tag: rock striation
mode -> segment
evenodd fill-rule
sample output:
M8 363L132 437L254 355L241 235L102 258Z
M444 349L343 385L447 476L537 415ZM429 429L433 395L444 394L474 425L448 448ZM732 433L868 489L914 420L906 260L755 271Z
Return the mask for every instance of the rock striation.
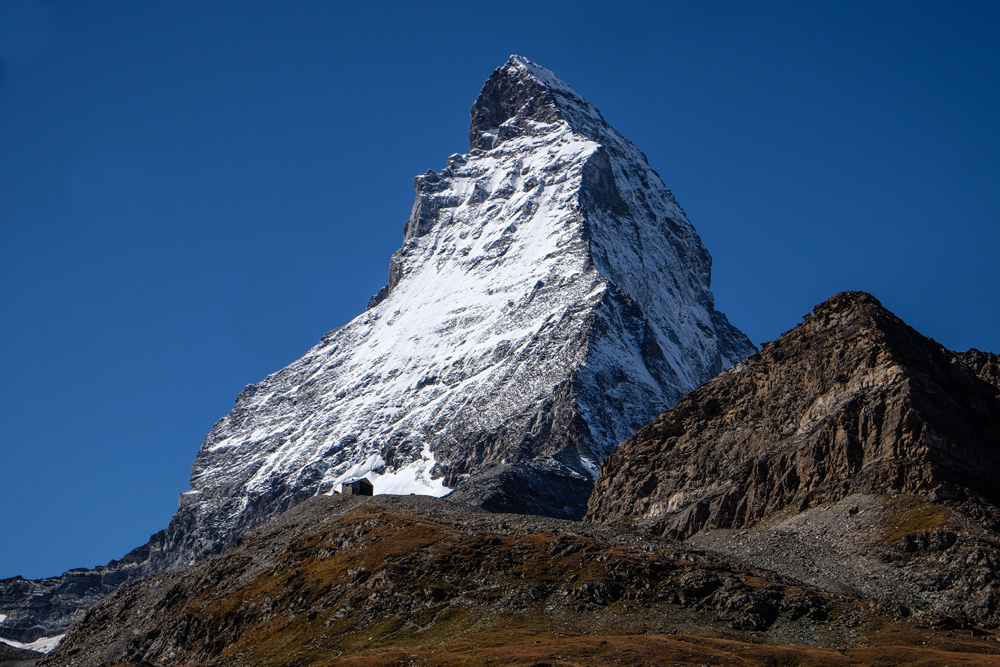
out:
M367 311L325 337L298 361L246 388L237 398L235 408L212 428L194 462L190 484L170 525L127 559L129 580L195 562L232 544L239 536L308 497L331 493L346 481L367 474L378 493L445 495L497 511L521 511L568 518L581 516L599 464L623 440L693 388L754 351L754 346L715 309L710 287L711 259L684 212L640 151L606 123L600 113L554 73L514 55L485 84L472 109L469 153L452 155L444 169L415 178L416 200L404 228L404 244L390 259L388 284L373 298ZM78 611L61 580L32 590L22 582L0 581L0 608L15 631L55 633ZM89 576L88 596L107 593L106 582L122 570Z
M691 393L624 444L603 464L588 510L588 520L630 526L657 535L682 538L813 583L898 602L909 608L953 614L971 623L999 623L1000 519L1000 389L996 381L997 355L980 352L953 353L913 330L867 293L844 292L817 306L797 328Z

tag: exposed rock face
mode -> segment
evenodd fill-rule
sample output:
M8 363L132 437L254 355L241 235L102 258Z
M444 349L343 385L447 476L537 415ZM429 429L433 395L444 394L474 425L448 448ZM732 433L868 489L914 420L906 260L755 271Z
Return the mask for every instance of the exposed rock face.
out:
M1000 429L998 389L976 375L995 355L976 354L956 355L918 334L865 293L840 293L816 308L803 324L762 348L761 352L697 389L626 443L604 466L587 517L599 521L624 521L661 534L686 537L705 527L749 527L787 507L798 510L839 500L852 493L903 493L957 498L972 495L996 502L1000 493L995 481L1000 470Z
M70 570L60 576L28 581L21 576L0 580L0 608L6 617L0 625L0 636L23 643L60 634L73 622L82 616L86 608L126 583L149 576L163 567L162 549L166 543L166 530L151 537L150 542L134 550L121 559L93 569L81 568Z
M413 497L336 497L311 499L246 537L235 548L181 572L165 573L120 590L92 608L44 665L84 667L104 665L327 665L339 657L347 664L657 664L709 664L793 664L792 654L811 664L847 664L839 654L799 647L778 647L734 642L767 630L769 641L805 644L868 645L877 637L885 644L905 643L906 632L925 629L897 617L895 607L785 583L764 572L742 570L667 542L605 527L522 515L489 514L438 499ZM728 649L696 649L721 631L727 632ZM676 641L691 625L697 625L700 642ZM884 664L885 651L870 661L859 655L849 664ZM647 654L644 642L659 636L659 649ZM980 654L978 664L1000 664L999 658ZM977 656L950 656L958 665ZM596 639L575 647L571 637ZM542 655L515 656L529 647Z
M605 122L598 111L551 72L515 55L490 77L473 107L469 154L451 156L445 169L416 177L416 200L404 232L404 246L391 258L388 285L373 298L368 311L327 336L301 359L240 393L233 411L216 424L199 452L177 516L144 549L128 558L130 579L194 562L231 544L238 536L310 496L328 493L349 478L368 473L378 493L454 493L457 499L493 509L581 517L598 463L631 434L700 383L754 351L752 344L715 309L709 288L711 260L688 219L640 151ZM15 627L55 634L80 609L42 586L24 595L22 583L0 582L0 609ZM91 579L83 600L106 592L106 574Z
M995 354L983 352L975 349L962 353L953 353L956 359L981 379L989 382L1000 389L1000 357Z
M995 383L997 356L976 351L956 355L917 333L865 293L840 293L816 308L802 324L745 361L698 388L623 445L603 465L587 512L590 520L631 526L659 535L686 538L706 529L713 530L696 538L699 543L790 574L792 552L803 553L814 571L828 571L849 556L861 578L848 571L836 577L839 587L921 608L998 621L996 578L1000 561L997 504L1000 494L1000 391ZM760 529L768 534L748 533L745 548L713 529ZM877 571L883 581L870 580Z

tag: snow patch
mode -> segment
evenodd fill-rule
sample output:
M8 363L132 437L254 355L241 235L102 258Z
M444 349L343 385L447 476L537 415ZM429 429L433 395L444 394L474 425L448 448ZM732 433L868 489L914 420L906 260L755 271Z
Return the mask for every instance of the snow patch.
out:
M385 467L385 462L381 455L376 453L350 468L342 474L333 482L333 486L327 495L331 495L335 492L342 492L343 485L357 480L363 477L369 477L369 479Z
M583 465L594 480L597 480L599 473L599 466L590 458L585 456L581 456L580 460Z
M8 639L0 638L1 642L16 648L34 651L42 653L48 653L55 649L65 636L65 633L50 637L43 637L29 643L24 643Z
M436 464L436 460L430 450L429 446L425 444L419 458L397 469L384 472L386 464L380 454L375 454L349 469L335 480L331 489L327 494L342 493L344 485L366 477L373 485L375 495L389 494L394 495L428 495L441 498L453 490L445 486L443 478L433 478L431 472Z
M425 445L420 458L397 470L386 474L374 477L372 481L375 495L383 494L406 495L412 494L442 497L450 493L452 489L445 487L443 477L435 479L431 477L431 472L436 463L429 446Z

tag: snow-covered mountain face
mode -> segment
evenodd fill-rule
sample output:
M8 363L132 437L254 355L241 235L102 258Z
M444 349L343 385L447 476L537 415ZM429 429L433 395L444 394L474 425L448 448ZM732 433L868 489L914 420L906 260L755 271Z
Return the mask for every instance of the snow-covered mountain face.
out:
M150 542L107 566L38 582L0 580L0 612L9 615L3 635L26 641L60 632L91 603L123 584L222 550L247 531L308 496L334 492L345 482L366 475L379 493L447 495L491 509L571 517L583 515L600 459L687 392L755 349L715 308L709 287L711 259L687 218L642 153L604 121L599 112L551 72L515 55L489 78L473 107L469 154L451 156L445 169L416 177L417 196L401 247L390 260L389 282L361 316L327 335L300 360L242 391L232 412L216 424L199 452L178 513Z
M709 377L754 351L753 345L715 310L709 286L711 260L688 219L639 150L606 123L599 112L550 71L515 55L488 80L473 107L469 155L451 155L444 170L416 177L417 195L401 249L391 258L389 284L373 300L367 312L330 334L298 361L243 391L232 412L215 426L199 452L180 512L214 537L241 531L303 496L333 492L343 482L366 473L379 493L445 494L455 487L476 488L469 479L498 466L528 466L589 486L598 463L633 432ZM576 515L583 509L554 498L546 513Z

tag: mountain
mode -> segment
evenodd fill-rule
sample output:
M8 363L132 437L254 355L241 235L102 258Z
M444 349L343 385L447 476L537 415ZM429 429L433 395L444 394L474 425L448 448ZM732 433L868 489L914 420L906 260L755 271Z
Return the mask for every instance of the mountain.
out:
M637 149L605 123L599 112L549 71L515 55L488 80L472 108L469 154L450 156L446 169L416 177L417 198L404 231L404 245L390 260L389 281L364 314L327 336L300 360L242 392L232 413L215 426L198 455L179 514L211 535L237 534L306 496L328 493L343 481L368 472L378 492L442 495L457 487L460 498L495 509L524 511L521 493L510 501L476 480L501 466L508 484L537 482L531 510L554 516L581 516L597 463L638 428L699 384L754 349L715 309L709 289L710 259L680 207ZM203 552L204 531L197 528L182 537L182 550L195 554Z
M39 582L0 580L0 611L9 616L1 631L22 641L61 630L89 603L125 582L198 561L231 545L240 535L309 497L333 492L344 482L366 474L380 493L445 495L492 510L528 512L566 518L582 516L599 463L623 440L693 388L754 351L752 344L715 309L709 286L711 259L682 209L639 150L606 123L599 112L552 72L514 55L485 84L472 109L469 154L451 156L444 169L415 178L416 200L404 230L404 244L390 259L388 284L373 298L367 311L325 337L298 361L243 390L233 410L212 428L194 462L190 486L169 526L120 562Z
M671 542L609 527L524 515L494 514L434 498L387 496L370 499L342 496L312 498L243 538L230 550L182 571L165 573L124 588L94 606L43 664L53 667L95 667L106 665L322 666L327 665L667 665L1000 665L995 637L964 631L933 633L929 621L902 617L896 607L788 582L766 572L742 568Z
M997 355L976 351L953 353L913 330L868 294L846 291L817 306L798 327L694 391L639 432L603 463L586 516L591 521L626 526L659 536L686 537L691 545L741 560L747 566L765 567L802 582L898 604L915 613L944 613L953 625L1000 626L1000 486L1000 386Z

